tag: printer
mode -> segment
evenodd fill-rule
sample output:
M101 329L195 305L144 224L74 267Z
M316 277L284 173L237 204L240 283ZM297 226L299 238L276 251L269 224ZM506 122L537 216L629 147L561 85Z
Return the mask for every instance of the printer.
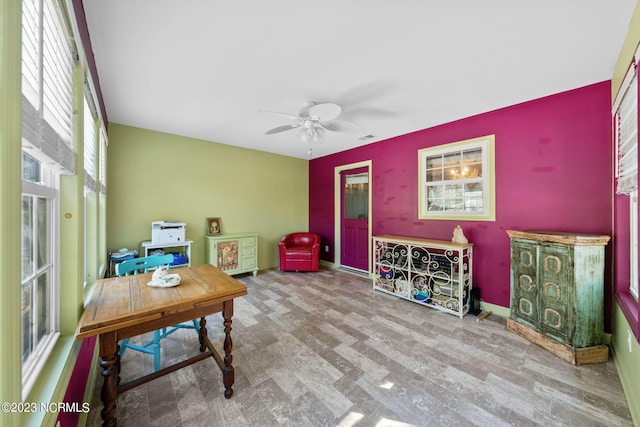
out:
M185 233L186 225L185 223L161 221L154 221L152 224L152 245L161 244L167 244L185 242Z

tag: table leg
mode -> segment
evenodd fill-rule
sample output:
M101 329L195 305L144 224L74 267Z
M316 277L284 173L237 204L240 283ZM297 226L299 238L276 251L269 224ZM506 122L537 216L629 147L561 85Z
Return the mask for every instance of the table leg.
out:
M120 350L121 348L119 343L117 343L116 350L116 360L114 366L114 367L116 371L116 384L119 385L121 381L120 373L121 371L121 363Z
M224 359L224 367L222 368L223 378L225 389L224 395L227 399L232 397L233 393L232 387L234 383L234 369L232 365L233 359L231 352L232 350L231 328L233 312L233 300L223 302L223 316L224 320L223 322L225 334L224 346L223 346L225 354Z
M112 427L117 425L116 413L117 379L118 374L117 369L117 342L115 332L108 332L99 336L99 345L101 374L104 378L103 385L101 391L101 398L103 405L101 415L103 422L102 426L105 427L107 426Z
M199 338L200 346L199 348L200 352L204 352L207 348L205 342L206 342L207 332L206 325L206 321L205 317L201 317L199 323L200 327L199 332Z

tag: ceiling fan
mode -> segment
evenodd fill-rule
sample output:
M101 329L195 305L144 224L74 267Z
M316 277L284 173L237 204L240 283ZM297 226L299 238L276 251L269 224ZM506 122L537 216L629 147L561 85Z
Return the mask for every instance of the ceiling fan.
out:
M298 129L298 136L301 141L306 142L317 142L325 135L325 131L338 132L354 131L358 126L352 123L341 120L336 120L342 112L342 108L338 104L332 103L318 103L311 101L306 101L302 106L297 114L284 113L269 111L262 111L275 114L293 121L292 123L276 127L265 132L265 134L270 135L279 133L295 129Z

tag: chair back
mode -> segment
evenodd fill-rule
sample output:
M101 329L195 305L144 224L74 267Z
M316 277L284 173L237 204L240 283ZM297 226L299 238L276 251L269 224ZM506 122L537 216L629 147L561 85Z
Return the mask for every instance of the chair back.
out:
M313 245L320 244L320 240L319 236L315 233L309 232L295 232L284 236L281 240L284 244L285 247L299 246L306 247L312 247Z
M166 265L168 270L174 259L173 253L160 256L152 256L136 258L124 261L115 265L116 275L119 276L137 274L140 272L147 273L149 268Z

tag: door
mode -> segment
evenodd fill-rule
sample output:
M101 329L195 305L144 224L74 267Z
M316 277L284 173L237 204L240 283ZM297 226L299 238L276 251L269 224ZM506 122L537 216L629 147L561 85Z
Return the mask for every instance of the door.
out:
M539 328L538 299L538 249L536 244L517 240L511 240L511 266L513 278L513 283L511 307L512 316L518 321L526 324L537 330Z
M368 271L369 243L368 239L369 217L369 175L367 167L342 171L341 178L341 266Z
M571 294L572 288L567 285L573 276L573 271L570 252L571 247L564 245L544 242L539 245L540 249L539 258L539 307L540 331L561 341L571 343L573 339L573 312L570 308L570 301L574 300Z

